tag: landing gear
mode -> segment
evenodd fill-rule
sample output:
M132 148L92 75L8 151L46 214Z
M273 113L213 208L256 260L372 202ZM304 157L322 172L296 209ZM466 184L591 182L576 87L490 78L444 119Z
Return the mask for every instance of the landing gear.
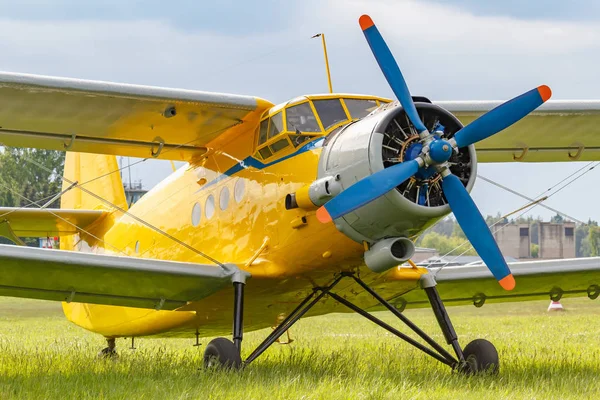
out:
M481 374L479 373L496 374L499 372L499 359L497 351L493 345L488 341L484 339L476 339L468 344L464 349L463 352L465 359L465 367L460 371L469 374Z
M98 357L100 358L107 359L112 359L114 360L118 358L118 355L115 349L116 346L114 338L110 338L108 339L107 340L107 347L103 349L98 353Z
M447 344L451 346L455 355L453 355L418 327L391 304L384 299L353 273L343 272L328 286L314 288L312 293L301 302L250 355L242 364L247 365L257 358L295 323L326 295L364 317L437 360L449 366L454 370L472 374L483 372L492 373L498 373L498 355L493 345L486 340L480 339L473 341L463 350L459 345L456 333L437 290L435 280L431 274L421 275L421 286L426 293L435 316L441 329ZM426 345L412 338L352 303L345 298L331 291L344 277L350 277L424 341Z
M245 276L241 276L238 280L234 280L234 307L233 330L233 341L221 337L212 340L207 346L204 353L204 368L238 369L242 366L241 353L241 345L243 338L243 306L244 294Z

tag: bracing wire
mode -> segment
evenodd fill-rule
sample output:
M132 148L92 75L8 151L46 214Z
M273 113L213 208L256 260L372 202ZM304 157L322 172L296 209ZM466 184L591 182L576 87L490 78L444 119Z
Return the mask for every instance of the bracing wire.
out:
M46 208L45 210L52 215L57 218L63 221L81 231L85 234L91 237L112 248L120 253L127 255L124 250L117 247L94 235L90 232L66 219L49 209ZM1 187L12 192L21 198L33 204L33 203L38 204L32 201L26 197L22 195L15 190L7 186L0 183L0 187ZM11 212L3 214L4 216ZM20 208L25 208L24 206ZM17 211L14 210L10 212Z
M600 162L591 162L571 174L537 196L538 198L553 189L557 186L566 181L568 182L565 184L555 191L547 195L546 199L550 198L591 171L600 164ZM450 263L454 261L467 252L473 246L469 246L465 251L456 256L451 260L449 260L435 271L434 276L435 278L439 272ZM534 208L542 204L538 199L533 203L529 203L530 207L526 207L528 204L524 205L526 209L516 217L517 219L529 212ZM461 244L448 252L441 257L442 259L455 252L466 244L470 244L470 242L466 240ZM493 231L494 234L504 229L506 225L504 225ZM501 222L501 220L499 220L489 226L490 230L495 226ZM585 171L569 181L567 180L583 170ZM429 268L433 263L429 263L425 268Z

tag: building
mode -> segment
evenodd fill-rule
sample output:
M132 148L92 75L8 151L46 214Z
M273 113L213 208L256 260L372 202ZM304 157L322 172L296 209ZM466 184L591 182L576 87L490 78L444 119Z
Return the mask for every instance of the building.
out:
M539 222L538 227L539 253L538 258L544 259L576 258L575 233L575 223L571 222L558 223L544 222Z
M419 263L425 260L436 257L439 257L439 253L436 249L419 247L415 247L415 252L411 260L416 263Z
M131 184L127 183L123 183L125 194L126 200L129 207L140 199L148 191L143 189L141 180L133 181Z
M530 228L529 224L519 224L507 223L503 225L498 224L491 229L494 237L502 253L506 257L510 257L516 259L527 259L531 258L531 241Z

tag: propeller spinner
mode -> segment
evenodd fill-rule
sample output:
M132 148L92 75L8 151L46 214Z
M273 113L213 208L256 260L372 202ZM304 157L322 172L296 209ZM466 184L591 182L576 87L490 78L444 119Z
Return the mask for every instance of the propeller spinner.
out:
M411 122L418 132L420 141L423 146L422 151L414 158L384 169L359 181L329 201L317 211L317 218L325 224L361 207L386 194L425 168L434 167L442 177L442 190L459 224L474 248L504 289L511 290L515 287L515 280L481 214L461 181L451 173L447 163L453 151L474 144L495 134L515 123L530 113L551 97L551 90L547 85L540 86L510 100L491 110L460 130L449 140L441 139L427 129L419 116L405 80L391 52L369 15L364 15L358 20L367 41L385 77Z

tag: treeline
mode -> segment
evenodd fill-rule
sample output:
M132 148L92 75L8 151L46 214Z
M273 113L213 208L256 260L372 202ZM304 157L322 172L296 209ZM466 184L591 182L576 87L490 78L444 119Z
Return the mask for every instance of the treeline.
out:
M0 207L28 207L39 208L50 200L61 191L65 152L58 151L4 147L0 147ZM27 245L37 247L39 241L35 238L22 238ZM46 207L55 208L60 208L60 199L57 199ZM12 243L8 239L0 238L0 243Z
M417 246L437 249L440 255L477 255L468 242L462 230L454 218L448 216L424 232L417 241ZM576 257L587 257L600 255L600 230L598 222L590 219L587 224L577 224L575 230ZM495 216L487 215L486 221L491 230L500 229L504 223L530 224L531 246L531 253L533 258L537 258L539 251L538 227L540 222L544 222L541 217L522 217L511 219L504 218L499 214ZM564 218L558 214L551 218L549 222L560 223L566 222Z

